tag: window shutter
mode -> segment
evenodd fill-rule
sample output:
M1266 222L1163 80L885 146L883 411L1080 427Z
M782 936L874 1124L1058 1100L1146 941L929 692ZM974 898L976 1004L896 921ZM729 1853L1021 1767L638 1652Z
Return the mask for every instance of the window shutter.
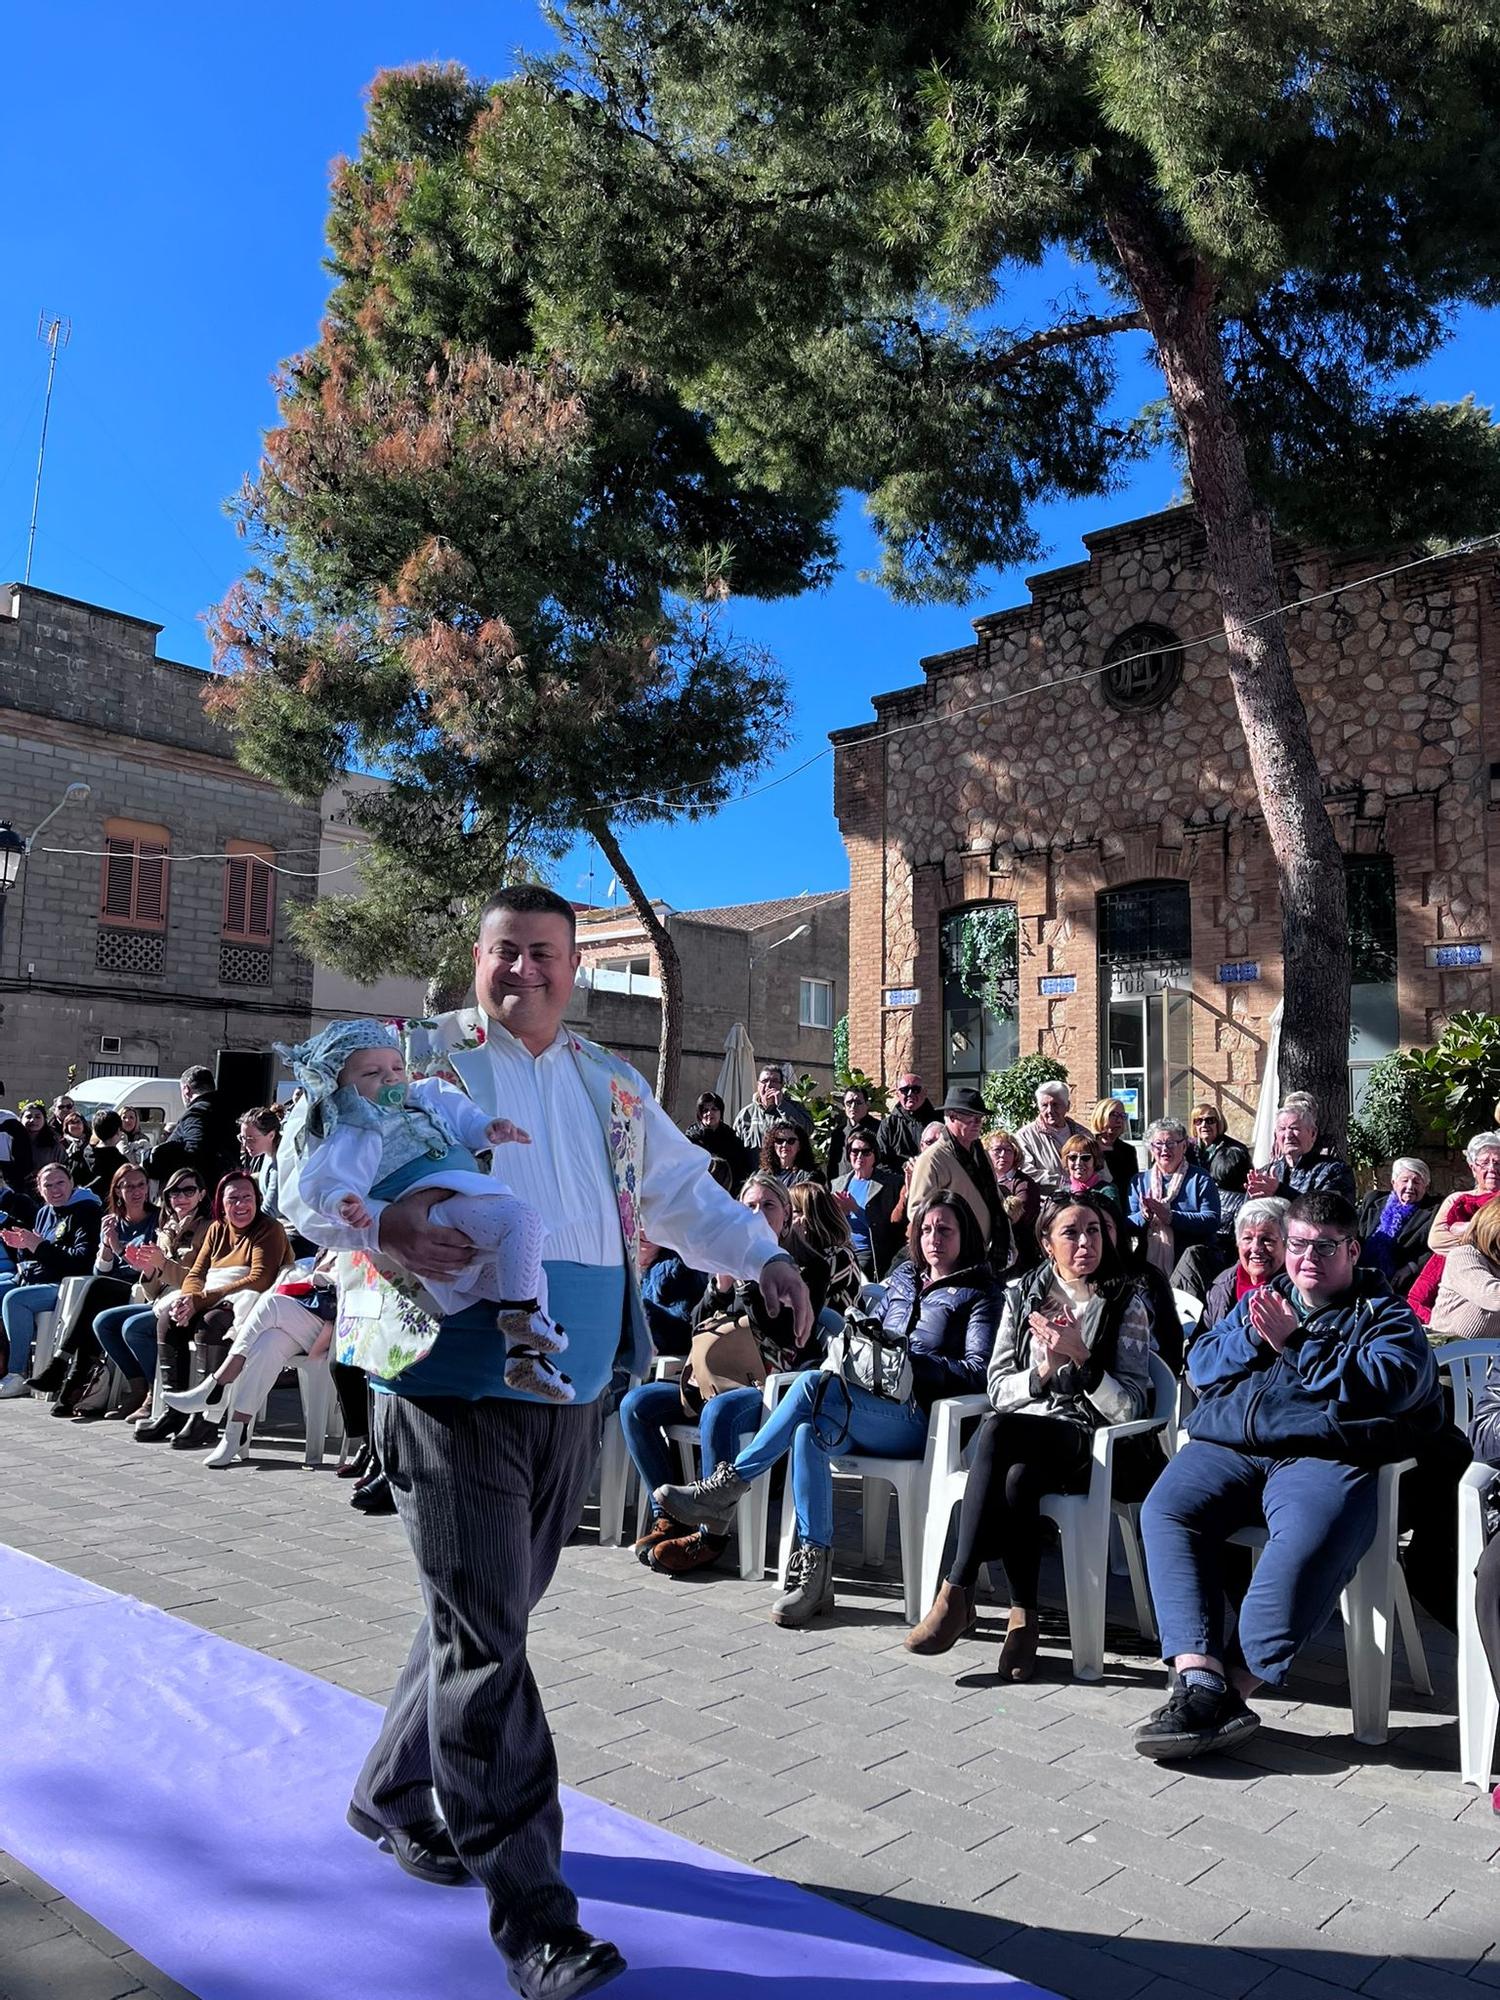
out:
M273 942L274 926L275 877L270 863L275 850L243 841L228 842L224 875L224 902L222 934L226 941L268 946Z
M156 931L165 930L169 889L170 845L166 828L123 820L106 822L98 917L105 923Z
M150 845L139 848L136 863L136 886L134 915L138 922L156 927L164 922L166 911L167 850L162 846Z
M225 886L223 928L226 935L241 937L245 935L247 899L247 877L251 864L247 856L235 855L228 859L225 869Z
M102 915L128 920L132 914L134 901L135 847L133 842L112 838L106 841L106 859L104 864L100 911Z
M253 859L247 864L250 881L249 894L248 929L250 934L269 943L272 937L272 921L274 876L271 869L261 860Z

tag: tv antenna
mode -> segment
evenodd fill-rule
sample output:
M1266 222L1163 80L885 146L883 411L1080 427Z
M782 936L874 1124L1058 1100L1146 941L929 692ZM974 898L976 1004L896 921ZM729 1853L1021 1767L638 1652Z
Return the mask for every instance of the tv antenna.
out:
M60 349L69 344L71 336L71 320L57 315L49 316L44 309L39 315L36 337L49 346L49 361L23 582L29 584L32 566L39 505L54 381Z

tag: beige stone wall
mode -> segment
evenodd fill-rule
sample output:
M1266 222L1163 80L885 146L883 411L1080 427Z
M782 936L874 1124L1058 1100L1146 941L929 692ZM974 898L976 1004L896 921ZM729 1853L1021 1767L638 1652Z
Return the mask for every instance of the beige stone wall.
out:
M1104 700L1096 670L1111 642L1135 624L1163 625L1187 643L1222 625L1194 514L1177 509L1086 538L1088 561L1032 579L1029 603L976 621L974 644L923 662L923 685L875 700L878 723L837 735L835 802L851 861L851 1057L888 1080L898 1064L914 1059L936 1084L942 1065L938 922L945 912L973 901L1015 900L1021 920L1020 1047L1056 1053L1088 1102L1098 1086L1099 994L1094 912L1100 889L1148 880L1185 880L1193 909L1193 1079L1242 1129L1254 1109L1268 1017L1282 989L1275 869L1262 824L1219 636L1187 649L1180 685L1162 709L1123 715ZM1489 939L1492 893L1500 887L1488 773L1500 756L1496 647L1497 561L1487 556L1451 560L1369 584L1291 613L1288 632L1336 827L1346 853L1391 853L1398 891L1400 1038L1425 1042L1454 1009L1492 1004L1490 972L1436 974L1422 962L1427 944ZM1288 548L1280 552L1285 599L1305 600L1388 568L1400 557L1341 558ZM1253 987L1218 986L1217 965L1227 959L1258 959L1263 976ZM921 1007L897 1014L880 1008L883 985L919 984ZM1076 976L1075 995L1043 999L1037 980L1049 972Z

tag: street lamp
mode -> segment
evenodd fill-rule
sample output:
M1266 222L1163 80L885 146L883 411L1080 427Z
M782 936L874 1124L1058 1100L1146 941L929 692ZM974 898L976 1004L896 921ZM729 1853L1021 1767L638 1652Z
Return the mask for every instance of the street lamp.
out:
M29 835L23 836L7 821L0 821L0 953L3 953L4 922L6 898L18 879L37 836L70 801L89 797L91 789L86 783L75 782L68 785L62 798ZM24 894L22 912L24 918Z

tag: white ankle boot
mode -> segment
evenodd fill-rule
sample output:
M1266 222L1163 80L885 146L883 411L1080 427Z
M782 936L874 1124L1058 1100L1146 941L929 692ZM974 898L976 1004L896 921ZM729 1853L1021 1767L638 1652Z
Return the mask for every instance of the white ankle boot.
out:
M193 1387L185 1390L164 1392L162 1399L166 1407L182 1413L206 1412L226 1395L228 1386L209 1375Z
M246 1425L232 1418L226 1422L220 1442L201 1462L209 1469L224 1469L232 1465L238 1457L249 1457L245 1444Z

